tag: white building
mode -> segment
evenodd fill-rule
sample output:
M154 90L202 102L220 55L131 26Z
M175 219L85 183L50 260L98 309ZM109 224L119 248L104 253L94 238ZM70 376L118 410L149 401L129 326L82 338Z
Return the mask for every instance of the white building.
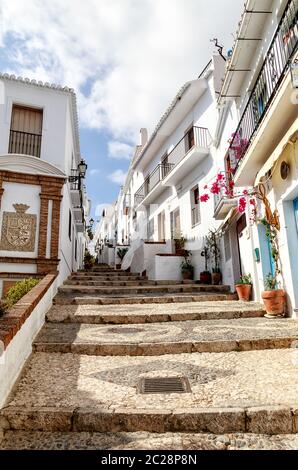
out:
M141 143L137 147L123 188L118 199L117 212L117 244L131 243L130 255L128 264L133 272L146 272L150 279L180 280L182 276L180 266L183 259L177 252L174 240L182 237L186 239L185 249L192 251L192 261L197 279L204 270L205 261L201 254L209 227L215 229L218 224L213 218L214 208L213 199L205 204L200 204L199 196L204 192L204 186L216 175L216 150L213 144L219 115L216 104L225 70L225 60L219 55L215 55L198 78L185 84L181 89L160 121L149 140L145 129L141 129ZM106 224L107 232L112 224Z
M204 269L204 259L201 255L205 237L211 227L221 232L221 266L224 284L230 285L232 289L241 275L251 274L253 282L253 298L260 301L266 275L275 273L271 247L263 224L258 221L265 215L266 202L272 213L278 214L280 225L278 239L281 269L280 284L287 292L288 313L294 316L298 306L298 265L295 258L298 248L298 163L297 146L298 124L298 90L294 88L294 76L297 88L298 38L298 0L247 0L239 26L236 42L226 62L219 56L215 56L197 80L186 83L179 92L149 139L145 130L141 130L141 143L136 149L123 190L119 196L117 232L118 243L127 239L132 245L124 266L138 272L145 272L151 279L181 279L181 257L175 256L174 240L180 234L187 239L185 248L191 250L196 280ZM235 184L234 195L226 195L223 188L205 203L200 203L199 197L209 190L218 173L223 174L227 181ZM237 209L237 194L243 194L247 191L258 192L257 205L258 220L252 222L254 208L246 195L246 211L241 214ZM262 202L260 190L264 192Z
M1 231L0 246L0 270L1 274L0 287L2 295L15 280L28 276L39 276L49 272L59 272L59 285L74 270L82 267L85 246L84 221L90 210L90 202L87 198L78 169L82 159L80 152L76 98L73 90L30 80L2 74L0 80L0 224Z
M293 88L291 77L291 65L297 57L298 37L298 0L283 1L279 0L248 0L239 28L234 48L228 66L219 101L219 105L222 110L223 118L219 131L220 135L219 153L222 157L222 170L231 172L237 188L256 188L260 182L264 184L264 189L273 213L277 208L281 226L278 237L283 279L280 280L288 295L288 313L293 314L298 305L298 265L296 261L296 255L298 248L298 166L297 141L298 123L297 92ZM233 285L239 275L251 273L253 280L254 298L260 301L266 275L275 273L271 247L264 226L260 223L251 223L249 206L243 215L231 212L232 202L221 197L215 217L221 219L225 233L224 244L225 262L223 266L223 282ZM264 215L264 205L259 201L259 215Z

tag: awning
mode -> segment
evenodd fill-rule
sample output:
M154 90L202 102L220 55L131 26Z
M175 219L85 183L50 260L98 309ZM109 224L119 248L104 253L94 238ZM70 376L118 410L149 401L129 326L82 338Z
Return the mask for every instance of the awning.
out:
M282 154L287 145L291 142L295 143L298 139L298 118L297 118L281 140L273 152L270 156L266 161L266 162L258 173L255 180L254 184L255 188L260 182L261 178L265 176L268 171L272 169Z

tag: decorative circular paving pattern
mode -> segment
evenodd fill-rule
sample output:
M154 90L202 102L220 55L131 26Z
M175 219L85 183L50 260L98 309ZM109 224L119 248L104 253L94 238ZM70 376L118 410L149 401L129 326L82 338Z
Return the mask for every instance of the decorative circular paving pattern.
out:
M81 326L80 330L77 333L76 341L87 341L89 342L96 341L96 343L109 344L113 343L124 344L129 340L129 343L154 342L158 342L173 341L173 339L179 337L183 332L183 328L177 326L165 324L162 327L159 323L155 325L151 324L150 329L146 328L121 326L115 327L96 325L92 325L92 328Z

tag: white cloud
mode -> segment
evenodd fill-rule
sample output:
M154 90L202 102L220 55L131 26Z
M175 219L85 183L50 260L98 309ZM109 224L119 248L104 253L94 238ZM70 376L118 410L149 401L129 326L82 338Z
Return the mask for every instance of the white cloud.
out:
M108 156L113 159L121 159L130 160L132 156L133 150L133 146L131 146L125 143L117 141L112 141L108 143Z
M101 173L100 169L90 169L92 170L88 171L89 175L92 176L93 176L97 175Z
M10 40L11 47L4 47L3 51L9 61L9 71L33 78L66 84L77 90L81 124L90 128L105 129L117 140L135 143L140 127L152 129L178 89L184 82L197 77L201 70L210 58L213 48L209 40L216 36L229 49L234 41L231 35L235 30L243 5L243 0L208 0L144 0L140 1L132 0L59 0L1 0L2 10L2 26L0 41Z
M124 184L125 178L126 178L126 174L123 170L119 169L108 175L108 179L114 183L117 184L121 185Z

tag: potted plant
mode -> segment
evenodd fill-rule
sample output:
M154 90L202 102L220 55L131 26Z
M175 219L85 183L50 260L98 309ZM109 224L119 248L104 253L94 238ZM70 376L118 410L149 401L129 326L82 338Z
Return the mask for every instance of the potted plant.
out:
M252 279L250 274L246 275L244 275L240 277L235 286L238 296L239 300L242 301L249 301L251 297L252 285Z
M117 253L118 258L120 258L122 264L122 262L125 256L128 251L128 248L118 248ZM121 268L121 263L119 266L117 263L116 268Z
M212 280L211 272L208 269L208 261L210 257L209 249L207 244L206 243L201 253L201 256L205 258L205 269L204 271L200 273L200 283L203 284L211 284Z
M194 268L190 261L191 252L185 249L184 260L181 264L181 269L183 280L192 280L193 278L194 272Z
M89 269L94 265L95 261L94 257L90 254L90 253L86 248L84 258L84 265L85 269Z
M175 254L179 255L180 256L184 256L185 251L184 246L185 248L186 239L182 236L184 235L179 234L174 238L175 248Z
M265 317L270 318L274 318L278 316L284 316L285 311L286 295L284 290L278 288L276 277L269 273L266 277L264 282L265 286L265 290L262 293L262 298L264 302L266 312Z
M209 250L210 256L213 262L212 273L211 272L212 284L215 285L219 285L222 279L221 271L219 266L220 260L219 235L220 236L218 231L214 230L209 230L209 234L206 238L207 245Z

